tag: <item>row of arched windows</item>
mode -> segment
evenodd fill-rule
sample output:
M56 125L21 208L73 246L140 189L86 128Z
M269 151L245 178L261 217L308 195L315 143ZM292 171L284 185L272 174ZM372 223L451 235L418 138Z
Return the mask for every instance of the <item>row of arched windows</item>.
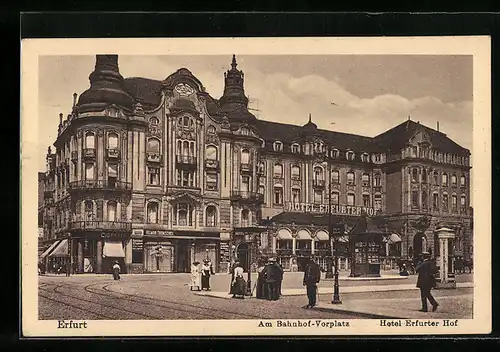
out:
M118 134L114 132L109 132L107 135L107 148L110 149L118 149ZM95 133L90 131L85 133L85 148L90 149L94 149L95 147Z
M173 206L172 215L172 221L174 226L193 226L195 217L194 216L194 208L191 204L185 203L178 203ZM160 222L160 207L158 202L152 201L147 204L146 209L146 219L147 223L155 224ZM205 209L205 226L210 227L214 227L218 226L217 208L213 205L208 205Z
M412 182L417 182L428 183L428 172L426 169L422 169L420 173L418 168L412 168L411 173L411 178ZM441 173L441 180L440 177L440 173L437 171L433 171L433 183L436 185L449 186L449 175L445 172ZM457 176L454 172L451 176L451 186L457 186L458 178L457 180ZM466 186L466 176L462 174L460 177L460 186Z
M338 149L334 148L328 150L326 146L321 143L317 142L311 145L309 144L302 145L302 149L300 144L296 143L290 144L290 151L295 154L298 154L302 152L305 154L323 154L327 155L332 158L336 159L340 156L340 152ZM273 144L273 150L277 152L283 151L283 143L280 141L275 141ZM355 160L355 153L351 150L347 150L345 153L345 159L351 161ZM361 155L361 162L370 162L370 155L364 151ZM373 154L373 161L380 161L381 159L380 154Z
M106 221L118 221L118 213L117 215L118 203L115 201L106 201ZM84 203L84 220L89 221L93 221L97 220L97 216L93 201L87 199Z

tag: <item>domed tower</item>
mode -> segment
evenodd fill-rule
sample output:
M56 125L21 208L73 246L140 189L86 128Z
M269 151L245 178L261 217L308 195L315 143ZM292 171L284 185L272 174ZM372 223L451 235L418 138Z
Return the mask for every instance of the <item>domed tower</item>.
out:
M219 100L222 109L227 115L231 124L232 125L245 123L254 124L256 120L256 117L248 111L248 99L245 95L244 88L244 73L237 69L237 64L235 55L233 54L231 69L224 73L225 83L223 96Z
M108 106L113 104L130 111L133 110L134 99L124 90L124 79L119 71L118 64L118 55L96 55L96 62L94 71L90 74L89 78L91 87L80 95L76 109L80 113L96 111L101 111Z

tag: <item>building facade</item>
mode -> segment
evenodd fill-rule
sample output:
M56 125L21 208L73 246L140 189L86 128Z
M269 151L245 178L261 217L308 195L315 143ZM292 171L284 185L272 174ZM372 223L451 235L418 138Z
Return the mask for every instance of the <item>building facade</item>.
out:
M386 255L397 258L415 256L424 249L435 250L434 228L444 222L456 230L455 252L470 257L472 249L471 212L469 208L470 180L469 151L450 140L445 134L409 120L374 138L318 129L310 117L306 125L298 126L259 120L249 110L244 88L244 73L239 70L234 55L230 70L224 73L224 93L218 101L208 94L202 84L189 70L182 68L162 81L139 78L123 78L119 72L117 55L97 55L95 69L90 75L90 88L79 96L73 95L73 110L65 119L61 113L54 153L47 152L47 171L40 180L39 214L43 227L42 252L56 241L66 241L68 258L76 272L108 272L113 262L118 259L127 272L189 272L192 261L210 258L217 271L225 271L236 256L247 266L261 256L275 255L287 270L306 256L315 254L322 260L330 256L332 245L329 234L334 226L337 235L343 236L361 215L381 217L402 236L402 242L389 248Z

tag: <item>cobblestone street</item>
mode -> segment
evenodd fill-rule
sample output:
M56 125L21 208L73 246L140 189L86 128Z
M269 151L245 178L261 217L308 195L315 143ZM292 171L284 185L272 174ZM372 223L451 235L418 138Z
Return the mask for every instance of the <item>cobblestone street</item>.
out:
M352 319L360 317L357 313L327 311L320 309L307 310L302 308L307 302L306 294L300 295L283 296L279 301L270 301L251 299L239 300L202 296L188 289L189 274L152 274L148 275L122 275L121 281L114 281L110 275L68 276L40 276L39 281L39 319L44 320L69 319L105 320L200 319L261 319L294 318ZM419 309L419 290L395 291L383 292L362 292L342 294L342 299L346 306L354 304L362 306L366 304L400 306L410 312ZM455 290L432 291L435 296L444 308L443 311L455 314L461 313L463 318L470 318L472 314L472 288L460 288ZM341 287L387 285L414 284L415 276L402 280L376 280L350 281L345 278L340 282ZM228 291L230 276L226 274L216 274L211 281L212 291ZM302 288L301 281L301 273L286 273L283 285L283 290ZM321 294L318 302L327 303L331 300L331 294ZM473 278L469 275L457 276L457 282L466 282ZM323 280L320 286L326 288L332 285L332 281Z

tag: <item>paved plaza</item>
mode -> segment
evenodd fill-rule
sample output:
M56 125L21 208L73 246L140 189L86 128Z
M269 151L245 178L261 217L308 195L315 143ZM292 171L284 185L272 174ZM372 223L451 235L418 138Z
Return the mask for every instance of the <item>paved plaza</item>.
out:
M39 277L39 319L44 320L69 319L107 320L200 319L276 319L280 318L299 319L320 318L324 319L389 318L452 318L465 319L472 318L472 305L473 299L472 274L457 275L457 290L434 290L433 293L440 304L438 312L420 313L420 294L415 286L416 276L402 278L388 271L379 279L353 279L347 277L347 273L343 272L340 278L340 288L342 305L331 305L333 281L322 279L319 285L319 305L313 309L304 309L307 299L302 283L302 273L285 273L282 289L283 295L279 301L269 301L247 298L243 300L231 299L228 294L230 281L230 274L217 274L211 278L211 291L207 292L189 291L189 274L158 274L122 275L121 281L114 281L111 275L77 275L69 277L62 275L44 275ZM252 277L252 287L256 277L255 273Z

